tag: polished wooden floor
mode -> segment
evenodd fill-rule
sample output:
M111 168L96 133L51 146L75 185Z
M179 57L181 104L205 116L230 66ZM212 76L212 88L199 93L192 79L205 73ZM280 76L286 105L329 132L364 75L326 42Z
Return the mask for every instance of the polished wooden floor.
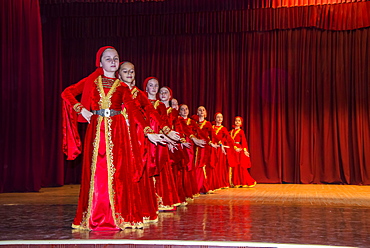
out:
M59 247L69 244L95 244L95 247L114 247L120 244L133 244L137 247L145 247L145 244L156 244L162 247L178 246L183 247L217 247L221 246L248 247L283 247L303 245L310 248L314 245L355 247L370 247L370 186L332 185L259 184L254 188L235 188L216 191L214 194L202 195L191 202L185 207L179 207L176 212L160 213L159 222L155 224L151 224L142 230L125 230L118 232L84 232L73 230L70 227L75 212L79 189L79 185L71 185L55 188L43 188L39 193L8 193L0 194L0 244L19 248L23 244L34 244L38 247Z

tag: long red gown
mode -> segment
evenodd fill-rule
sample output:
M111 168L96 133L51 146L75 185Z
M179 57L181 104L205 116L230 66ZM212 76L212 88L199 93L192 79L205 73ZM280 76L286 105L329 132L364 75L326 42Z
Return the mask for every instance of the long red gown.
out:
M193 147L185 150L187 154L188 158L187 162L184 166L184 178L183 183L184 191L186 198L193 199L193 197L199 196L198 184L197 184L195 169L194 145ZM185 118L178 116L179 123L181 124L187 142L192 143L191 137L193 136L197 138L197 135L199 131L199 128L196 122L190 118Z
M179 198L177 189L173 175L171 167L171 163L169 153L167 146L159 145L155 146L154 144L150 143L148 149L148 158L159 170L159 176L153 177L155 184L155 188L157 195L159 210L172 210L176 206L180 205L181 201ZM153 106L158 112L164 122L168 124L167 117L167 113L166 108L164 104L158 100L150 100ZM161 131L159 123L155 119L148 117L150 120L150 126L156 133Z
M198 191L201 193L208 193L209 190L213 190L213 188L210 188L208 181L212 179L212 174L214 167L214 160L211 159L212 155L212 148L209 144L210 142L214 142L214 133L212 128L212 124L208 120L198 121L197 122L199 128L199 132L198 134L199 138L206 140L208 144L203 147L195 147L195 159L196 175L198 186Z
M185 173L186 167L189 161L189 157L187 151L193 147L188 148L184 147L180 144L178 144L176 149L172 152L170 152L170 156L172 164L172 170L180 201L181 201L182 205L187 205L187 198L191 198L192 195L189 196L187 188L186 189L184 183L185 177L189 176ZM173 130L179 133L180 137L180 143L188 142L185 137L184 131L182 126L178 117L179 111L171 107L167 107L167 112L168 122Z
M148 199L147 192L143 190L138 180L138 176L142 170L142 162L136 141L130 136L126 121L122 114L107 117L93 115L87 128L84 145L81 186L76 215L71 227L88 230L116 230L128 228L142 228L145 216L142 210L143 199ZM67 111L82 104L74 97L84 92L86 83L91 83L91 93L88 100L88 106L82 106L89 110L111 109L121 111L121 106L124 102L130 116L146 130L150 129L133 100L128 87L120 84L119 80L99 76L93 81L84 79L77 83L68 87L63 91L62 95ZM69 113L64 115L72 114L73 110ZM77 123L71 123L72 127Z
M139 145L140 152L142 156L143 165L144 165L140 183L143 189L147 191L148 198L144 199L143 200L142 210L145 214L144 222L148 222L150 223L158 221L158 204L153 179L148 177L156 175L156 168L148 164L148 145L150 141L144 137L144 131L138 123L130 124L131 134L136 132ZM136 104L141 111L143 115L147 115L161 122L159 115L143 92L135 86L131 90L131 94ZM123 104L123 116L131 122L135 122L127 115L127 110Z
M252 187L257 183L251 176L248 171L251 166L251 162L249 157L244 154L244 151L248 151L248 144L245 135L244 131L241 129L233 129L230 131L230 135L233 139L235 144L235 148L242 148L242 151L235 153L236 162L236 166L232 169L231 173L232 181L235 187Z
M223 153L221 148L218 148L216 152L216 158L215 173L218 179L217 183L218 188L225 188L230 187L229 176L229 167L235 167L235 159L234 142L230 135L228 131L225 126L219 125L221 126L212 125L216 136L219 141L219 145L227 146L230 148L225 148L226 155Z

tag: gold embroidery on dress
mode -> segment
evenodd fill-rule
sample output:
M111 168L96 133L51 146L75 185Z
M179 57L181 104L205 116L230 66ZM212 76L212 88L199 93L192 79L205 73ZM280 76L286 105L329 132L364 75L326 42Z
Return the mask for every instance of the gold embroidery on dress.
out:
M96 168L98 152L99 145L100 139L100 128L103 117L99 116L98 116L96 129L96 133L95 138L93 144L93 151L91 168L89 198L87 211L84 212L82 217L81 226L82 229L89 229L89 221L91 214L92 205L94 189L94 183L95 179L94 176L96 172Z
M160 104L160 102L161 101L157 100L153 103L154 108L157 109L157 108Z
M222 128L224 126L220 125L222 126L218 126L220 127L216 129L218 130L215 131L216 136ZM214 125L213 128L217 127L217 126Z
M171 107L167 109L167 115L168 115L172 112L172 108Z
M190 125L191 123L191 119L189 117L187 120L187 125Z
M128 115L127 110L125 107L121 112L121 113L127 121L128 118Z
M116 226L118 226L119 221L116 217L115 204L115 192L113 188L113 180L115 172L114 159L113 148L112 135L112 131L111 127L112 123L112 117L104 117L98 116L104 118L105 130L106 152L107 162L108 168L108 185L109 199L113 218L115 221ZM99 105L101 109L109 109L111 105L111 98L113 94L116 90L120 83L119 79L116 79L111 88L105 96L105 94L102 83L102 78L103 77L99 76L97 82L97 87L100 97Z
M234 129L231 131L231 136L233 139L234 141L236 136L240 131L242 129L236 129L238 130Z
M134 100L137 96L139 91L136 87L134 88L133 88L131 92L132 96L132 97Z
M203 123L202 122L199 126L200 129L204 129L203 128L207 122L208 121L204 120Z

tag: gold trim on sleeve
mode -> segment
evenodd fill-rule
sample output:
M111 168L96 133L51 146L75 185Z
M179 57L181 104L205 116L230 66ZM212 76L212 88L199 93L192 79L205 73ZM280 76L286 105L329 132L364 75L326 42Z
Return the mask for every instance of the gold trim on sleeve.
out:
M162 129L163 133L167 135L168 134L172 131L171 130L168 126L164 126Z
M83 106L81 103L76 103L73 107L73 108L77 113L81 113Z
M153 134L154 132L154 131L151 127L147 126L148 127L145 127L143 131L146 136L149 134Z

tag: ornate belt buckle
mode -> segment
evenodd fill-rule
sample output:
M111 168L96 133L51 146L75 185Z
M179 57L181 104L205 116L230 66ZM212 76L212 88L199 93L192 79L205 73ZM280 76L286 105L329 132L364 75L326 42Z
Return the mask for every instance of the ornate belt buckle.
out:
M104 109L104 116L106 117L110 117L110 111L111 113L110 109Z

